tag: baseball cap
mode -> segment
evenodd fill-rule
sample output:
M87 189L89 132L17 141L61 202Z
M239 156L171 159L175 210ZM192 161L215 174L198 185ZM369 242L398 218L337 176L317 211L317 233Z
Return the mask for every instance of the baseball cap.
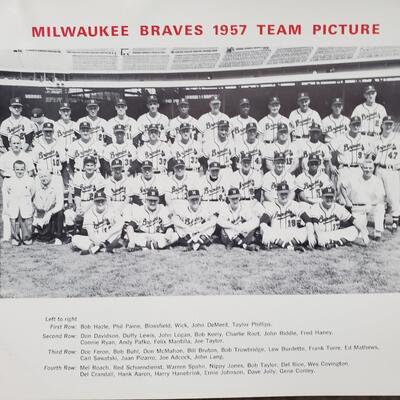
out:
M87 107L92 106L94 106L98 107L99 105L96 99L90 99L87 104Z
M43 131L46 130L54 130L54 126L53 122L47 121L43 123L42 129Z
M241 155L241 161L247 160L250 161L252 160L252 157L251 153L247 152L242 152Z
M268 104L280 104L280 100L279 97L275 96L273 96L269 98L269 100Z
M286 181L281 181L283 182L278 183L277 188L277 192L289 192L290 190L290 189Z
M197 189L192 189L188 191L187 196L188 199L196 198L200 198L200 191Z
M339 97L336 97L332 99L331 105L340 104L338 105L343 105L344 103L343 99Z
M121 159L117 158L116 158L111 161L111 168L123 168L123 163Z
M375 92L376 92L376 90L374 86L372 85L367 85L366 87L365 85L364 92L364 93Z
M19 106L23 107L22 102L20 97L15 97L10 100L10 106Z
M382 121L383 125L385 123L394 123L393 117L389 115L388 115L384 117Z
M356 123L361 124L361 118L357 116L353 116L352 118L351 116L350 123L351 124L352 124Z
M210 171L212 169L218 169L219 171L220 167L220 163L216 161L213 161L209 163L209 167Z
M153 102L158 103L158 99L156 95L149 95L147 98L147 104L151 103Z
M92 156L88 156L86 157L85 157L83 161L83 165L87 165L85 164L90 163L96 164L97 162L96 158Z
M317 123L313 121L310 127L309 128L309 132L321 132L321 126Z
M225 120L219 120L217 124L218 128L227 127L229 127L229 121Z
M335 191L333 187L329 186L330 187L326 187L322 189L322 195L325 196L333 196L335 195Z
M44 115L43 110L41 108L35 107L37 108L33 108L31 112L32 117L36 118L40 118L41 117Z
M94 193L93 201L95 202L99 201L103 201L107 200L106 194L105 194L103 190L99 190Z
M153 200L159 200L159 193L157 189L155 188L149 188L146 193L146 199Z
M274 162L280 160L286 160L285 154L282 152L275 152L274 155Z
M143 161L143 162L141 166L142 170L144 168L151 168L152 170L153 166L153 164L150 160L147 160Z
M189 104L188 100L184 97L182 98L180 98L178 102L178 105L189 105Z
M310 97L308 93L306 92L300 92L298 95L297 100L310 99Z
M288 132L288 128L287 124L283 123L279 123L277 127L277 132L284 132L282 131Z
M231 187L230 189L229 187L228 193L228 197L240 197L240 193L239 189L235 187Z
M246 127L246 132L254 130L257 130L257 124L255 122L251 122L247 124Z
M125 126L122 124L117 124L116 126L115 124L113 131L114 129L114 133L120 132L125 133Z
M319 155L315 153L311 153L308 158L308 164L315 163L319 164L321 160L320 159Z
M175 163L173 168L184 167L185 169L185 164L184 160L180 159L177 159Z
M239 105L241 106L246 105L250 105L250 100L246 98L241 98L243 99L240 99Z
M159 132L160 132L160 130L157 124L150 124L148 128L148 132L154 131Z
M116 106L121 105L122 105L126 106L127 104L125 99L123 98L118 98L115 104Z
M81 122L79 126L79 130L90 130L91 128L91 126L89 122L85 121L84 121L82 122Z
M211 95L210 102L211 103L216 103L218 102L219 104L220 100L220 97L217 95L213 95L212 97Z
M60 105L59 110L71 110L70 106L68 102L62 102Z
M180 127L179 128L180 131L189 130L190 132L191 127L192 126L188 123L181 123Z

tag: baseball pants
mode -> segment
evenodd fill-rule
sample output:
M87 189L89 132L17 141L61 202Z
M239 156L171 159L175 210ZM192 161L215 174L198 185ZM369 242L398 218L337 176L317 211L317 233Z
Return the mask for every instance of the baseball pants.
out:
M94 243L88 236L78 235L74 235L72 238L71 242L73 246L83 251L88 251ZM119 239L121 236L121 231L119 231L112 233L106 240L110 243L110 247L117 247Z
M361 225L366 229L368 221L371 217L374 222L375 228L378 231L383 232L384 228L384 224L385 208L384 203L380 203L373 206L352 206L352 214L354 218L359 220Z
M399 171L378 167L376 171L376 175L382 179L384 186L386 194L387 201L391 208L391 212L392 216L396 217L400 217L400 171Z
M291 228L281 229L272 228L265 224L262 224L261 228L262 236L262 240L263 244L273 243L280 240L286 243L290 243L293 240L301 244L306 242L307 238L307 231L306 227L299 228L295 227Z
M356 227L355 226L351 226L349 227L340 229L332 231L324 232L320 232L317 236L317 238L318 244L323 243L328 243L342 239L346 239L348 241L353 242L358 236L358 231Z
M161 250L162 249L176 242L179 238L178 234L174 232L168 236L162 233L150 233L134 232L133 238L135 245L142 247L146 247L148 241L156 242L158 246Z
M240 234L245 237L247 237L250 233L254 233L254 231L258 228L259 224L259 220L257 219L253 219L255 220L250 220L238 225L236 229L231 229L223 228L222 231L226 234L227 238L231 241L235 238Z
M205 237L211 238L215 230L215 225L213 226L203 230L201 230L201 226L199 227L199 231L197 234L193 234L188 231L188 230L176 227L175 228L176 233L177 233L180 238L184 238L188 234L194 242L198 241L199 236L202 235L207 236Z

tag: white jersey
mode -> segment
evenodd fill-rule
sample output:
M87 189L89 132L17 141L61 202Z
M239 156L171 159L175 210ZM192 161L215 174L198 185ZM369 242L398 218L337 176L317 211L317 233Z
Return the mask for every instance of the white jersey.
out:
M127 196L131 202L133 196L138 197L143 204L147 191L150 189L157 189L160 195L160 196L165 194L165 182L166 176L157 175L153 175L153 177L149 180L145 179L142 174L136 175L138 176L128 178L127 185Z
M220 174L217 179L214 181L210 178L209 173L200 177L199 182L199 188L202 195L202 200L205 201L221 202L225 201L227 192L230 186L230 182L229 182L223 177Z
M138 133L142 135L142 141L147 142L149 139L148 133L148 129L150 125L157 125L160 131L160 141L165 142L167 141L167 134L169 131L169 120L167 116L158 112L153 118L149 113L142 114L137 121L137 125Z
M175 175L169 176L166 178L165 185L165 192L169 195L171 200L183 200L187 198L187 193L190 188L197 188L196 184L193 180L193 176L186 173L185 174L182 179L177 179Z
M397 170L400 170L400 135L396 132L392 132L387 138L381 135L371 144L372 150L376 156L375 163L379 166Z
M61 119L60 119L54 123L54 132L55 138L63 144L66 150L67 150L72 143L77 139L76 132L79 130L75 122L71 120L67 122Z
M239 225L247 221L254 219L256 216L253 209L251 205L247 203L239 203L238 209L233 210L230 204L225 203L221 206L220 210L217 223L220 221L227 221L234 225Z
M79 119L76 124L77 126L78 132L79 134L79 127L82 122L87 122L90 124L91 128L92 140L93 140L104 146L105 146L106 142L106 137L110 135L108 135L107 126L107 122L104 118L96 117L94 120L88 116L86 116Z
M115 203L118 205L126 203L127 193L128 178L124 177L120 180L116 180L112 177L110 177L104 181L105 188L104 192L111 204Z
M215 136L206 142L203 147L203 152L205 157L208 158L208 162L214 161L219 162L222 168L230 168L232 164L231 158L235 157L236 152L235 147L233 140L227 138L224 142L220 141L217 135Z
M285 169L288 170L293 164L295 159L299 158L298 149L297 145L293 142L287 141L283 144L281 144L277 141L271 144L265 144L265 157L268 161L273 162L275 153L284 153L285 157Z
M128 205L124 210L123 216L126 223L134 222L137 226L136 230L140 232L149 233L163 233L172 225L168 210L164 205L159 204L154 212L149 210L146 205L142 206L132 205Z
M303 138L309 138L309 129L313 122L317 123L317 124L321 125L321 119L318 113L314 110L310 108L305 112L302 112L299 108L292 111L289 116L289 121L292 126L293 130L292 139L295 140Z
M320 203L316 203L310 208L309 215L313 222L318 224L319 228L324 232L329 232L337 230L341 228L341 223L349 221L352 217L351 213L344 207L334 202L331 207L327 209Z
M197 119L189 115L187 118L183 118L179 116L178 116L174 118L170 121L169 131L169 135L172 139L179 140L180 132L180 128L181 124L189 124L191 128L191 132L192 138L196 139L197 135L198 131L199 133L198 121Z
M231 135L231 138L235 140L244 140L246 137L246 128L247 124L251 123L255 123L257 127L257 122L255 118L249 116L246 118L244 118L239 115L236 116L232 117L229 122L229 131Z
M26 143L25 137L29 134L34 132L34 126L33 122L24 116L20 116L19 118L15 118L14 116L10 116L1 123L0 128L0 134L10 139L11 135L17 135L20 137L22 144Z
M385 107L380 104L375 103L370 106L368 106L365 102L355 107L353 111L352 116L357 116L361 118L361 131L363 135L372 136L379 136L381 129L382 120L387 114Z
M259 171L262 169L262 160L265 156L265 145L260 139L256 139L254 143L248 143L246 136L242 137L244 138L239 138L236 142L235 151L239 161L242 154L247 153L251 154L252 157L251 162L251 166L254 170Z
M167 174L168 162L172 157L170 148L168 144L160 141L154 145L149 142L145 142L143 145L138 148L137 153L137 158L140 163L142 163L147 160L152 162L153 168L155 174L161 173L162 174Z
M24 162L26 168L26 172L30 172L34 170L33 160L30 152L26 153L26 152L22 150L17 154L10 150L0 155L0 169L5 177L10 177L15 175L13 167L15 161L20 160Z
M62 143L57 140L55 140L50 144L42 137L36 144L31 153L32 159L38 171L42 170L46 170L50 171L55 174L60 174L62 169L62 163L66 163L67 159L65 152L65 148Z
M123 162L123 171L126 172L128 171L133 162L137 157L137 151L135 146L131 142L127 142L120 144L113 142L104 147L103 156L104 160L105 160L111 164L112 160L119 159Z
M302 158L302 166L301 166L303 170L308 170L308 159L311 153L318 155L322 163L325 161L331 161L331 153L327 145L319 141L314 143L307 139L301 139L296 141L298 158Z
M319 170L315 175L308 174L310 172L305 171L295 178L295 185L298 190L303 191L306 198L313 199L320 199L322 195L322 189L326 187L332 187L333 184L327 175L323 172Z
M330 143L334 139L348 132L349 130L350 119L346 116L342 115L336 118L332 114L325 117L322 121L322 131L325 143Z
M92 176L88 177L85 172L79 172L81 173L76 173L72 181L72 185L76 191L81 192L78 196L81 201L81 206L83 210L88 210L93 204L94 193L105 188L105 181L101 174L95 172Z
M121 218L118 214L112 207L108 207L101 213L97 212L95 207L91 207L84 215L83 228L87 230L90 236L94 235L98 237L104 237L104 234L110 231L111 228L116 224L122 222Z
M383 203L385 198L385 191L382 179L380 177L373 175L367 180L361 175L349 175L344 177L341 181L341 183L346 190L346 192L353 205L375 205L379 203Z
M36 122L32 121L33 126L33 130L34 134L33 133L32 147L34 147L37 143L43 136L43 124L46 122L50 122L54 124L56 123L52 120L46 117L43 117L43 122L40 124ZM55 134L54 133L54 138L57 139L57 135Z
M184 225L189 228L196 228L200 229L202 225L210 220L214 216L212 211L205 203L201 203L198 209L194 211L190 208L188 204L184 207L180 207L175 214Z
M277 185L282 182L286 182L288 185L290 190L295 190L295 176L285 171L281 175L277 175L275 171L268 171L264 176L262 182L262 189L266 192L272 197L276 199L277 197Z
M366 136L359 134L354 138L348 133L347 134L340 136L332 141L329 145L330 149L337 152L338 163L344 166L348 166L355 167L360 165L364 161L366 156L371 152L370 143Z
M119 124L122 124L125 128L125 141L131 143L133 139L138 135L138 130L137 123L135 119L126 115L122 118L116 116L112 118L107 121L107 133L114 143L114 127Z
M276 140L277 134L277 128L279 124L283 124L287 125L290 135L292 128L289 119L279 113L275 116L269 114L262 118L258 123L258 128L261 135L262 141L265 143L272 143Z
M198 172L200 168L199 158L203 157L202 147L200 142L194 140L190 140L185 144L178 138L174 142L171 147L171 154L173 158L177 159L181 159L185 162L185 166L186 170L190 171L194 171Z
M246 175L240 170L233 172L231 186L239 189L241 196L241 200L250 200L255 199L255 191L261 188L262 184L262 174L258 171L252 170Z
M305 212L308 205L304 203L297 202L293 200L289 200L284 206L277 201L271 202L267 202L263 204L264 208L264 213L268 216L270 220L270 224L272 229L284 230L292 228L295 228L299 226L301 217ZM263 223L265 215L263 215L261 221Z
M92 140L86 143L80 139L73 142L69 147L67 151L67 156L75 162L74 167L74 171L82 171L83 167L83 161L85 157L92 156L97 159L97 169L101 168L100 167L100 160L103 156L104 146L96 141Z
M226 114L219 112L216 114L209 112L200 116L198 123L198 127L200 131L201 135L201 141L204 143L209 141L213 137L217 134L217 125L219 121L223 120L229 122L230 118Z

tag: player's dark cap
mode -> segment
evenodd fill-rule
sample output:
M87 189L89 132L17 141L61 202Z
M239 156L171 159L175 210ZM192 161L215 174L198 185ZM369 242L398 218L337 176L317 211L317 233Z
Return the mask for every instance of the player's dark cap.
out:
M309 130L310 134L312 132L321 132L322 130L320 124L317 123L313 121L310 127L309 126Z
M225 120L219 120L217 124L218 128L229 128L229 121Z
M10 100L10 106L20 106L22 107L23 105L20 97L15 97Z
M81 122L79 126L79 130L84 130L86 131L91 129L91 126L89 122L85 121Z
M220 102L220 97L217 95L213 95L212 97L211 95L210 102L211 103L220 103L221 101Z
M290 192L290 189L286 181L281 181L283 182L278 183L277 188L277 192Z
M198 189L192 189L188 191L187 196L188 199L199 198L201 197L200 192Z
M285 161L286 159L285 154L282 152L275 152L274 155L274 162L282 160Z
M232 188L229 188L227 195L230 198L240 197L240 193L239 189L235 187L230 187Z
M219 171L220 167L220 163L216 161L213 161L209 163L209 167L208 167L210 170L214 169L214 170L218 169Z
M158 105L158 99L156 95L149 95L147 98L147 104L153 103L157 103Z
M159 133L160 131L158 124L150 124L148 128L148 132L155 132Z
M357 116L352 116L354 117L351 117L350 121L350 125L358 124L359 126L361 123L361 118Z
M174 164L174 169L182 167L185 168L185 164L184 160L181 159L177 159L175 163Z
M123 105L121 106L126 106L127 104L126 100L123 98L118 98L115 103L116 106Z
M147 160L143 161L143 162L141 166L141 169L148 168L152 169L153 168L153 164L150 160Z
M268 104L280 104L280 100L279 97L275 96L273 96L269 98Z
M364 93L369 93L376 92L376 90L374 86L372 85L368 85L364 87Z
M59 110L71 110L70 104L67 102L62 102L60 105Z
M47 121L43 123L42 130L45 131L52 131L54 130L54 126L53 122L49 121Z
M250 100L246 98L242 98L241 100L240 98L239 104L240 106L247 105L249 106L250 104Z
M288 132L288 128L287 124L283 123L279 123L277 127L277 130L278 134L280 132Z
M393 124L394 122L393 117L389 115L385 116L382 120L382 124L384 124L388 123L389 124Z
M178 102L179 107L181 105L189 105L189 101L184 97L182 98L180 98Z
M123 163L121 159L117 158L116 158L111 161L111 168L123 168Z
M115 134L118 133L125 133L125 126L122 124L118 124L114 126L113 130Z
M87 107L98 107L99 105L96 99L90 99L87 104Z
M97 162L96 158L92 156L89 156L85 157L83 161L83 165L86 165L88 163L96 164Z
M159 193L157 189L155 188L149 188L146 193L146 199L151 200L159 200Z
M31 114L33 118L39 118L43 116L44 114L43 110L40 108L37 107L32 109Z
M330 187L326 187L322 189L322 195L325 196L330 196L334 197L335 195L335 191L333 187L329 186Z
M247 152L242 152L240 157L241 161L250 161L252 160L252 156L251 153Z
M321 160L318 154L314 153L311 153L308 158L308 164L311 164L315 163L316 164L320 164Z
M251 131L257 131L257 124L255 122L251 122L246 125L246 132Z
M94 193L93 200L95 202L101 201L105 201L107 200L106 193L105 195L104 190L99 190Z
M181 123L181 124L179 128L180 131L190 131L191 129L191 125L188 123Z
M332 99L331 104L332 105L342 105L344 104L344 100L343 99L339 97L336 97Z
M310 97L308 93L306 92L300 92L297 97L297 99L298 101L308 99L310 99Z

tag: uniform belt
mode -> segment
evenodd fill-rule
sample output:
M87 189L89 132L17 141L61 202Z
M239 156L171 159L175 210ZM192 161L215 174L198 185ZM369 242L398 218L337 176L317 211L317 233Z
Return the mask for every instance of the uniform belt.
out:
M389 165L384 165L380 164L378 165L380 168L394 170L398 170L400 169L393 167L395 166Z
M358 207L362 207L366 206L366 204L360 203L354 203L352 204L353 208L354 206Z
M243 197L245 198L241 198L241 200L253 200L253 198L247 197Z
M273 140L265 140L264 143L268 144L272 144L273 142Z
M212 199L208 200L208 202L218 202L221 200L215 199Z
M374 132L370 133L372 132L361 132L362 135L372 137L377 136Z
M360 166L357 164L342 164L343 168L344 167L356 168Z
M229 167L225 165L220 165L220 169L224 169Z
M161 174L161 171L153 171L154 174Z

